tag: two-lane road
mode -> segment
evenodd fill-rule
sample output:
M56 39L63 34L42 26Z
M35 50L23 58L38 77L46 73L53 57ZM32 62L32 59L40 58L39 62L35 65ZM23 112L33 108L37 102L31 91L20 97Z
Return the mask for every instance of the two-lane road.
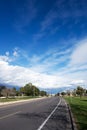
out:
M65 103L63 99L56 97L50 97L52 98L47 98L30 102L23 103L19 104L14 104L10 106L7 106L0 108L0 130L72 130L71 127L70 122L69 115L66 104Z

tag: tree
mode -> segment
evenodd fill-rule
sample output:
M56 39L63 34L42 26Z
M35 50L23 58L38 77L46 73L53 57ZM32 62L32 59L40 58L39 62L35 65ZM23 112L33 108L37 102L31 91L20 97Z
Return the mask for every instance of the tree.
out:
M75 96L76 96L76 89L75 89L72 91L72 95Z
M69 97L71 93L70 90L66 90L68 91L66 92Z
M16 95L16 91L15 93L14 89L6 88L2 90L1 94L7 98L10 96L14 97Z
M26 84L24 87L24 92L26 96L33 96L33 92L32 85L30 84Z
M60 96L60 93L56 93L58 94L55 94L55 96Z
M32 85L32 92L33 96L39 96L40 92L40 91L36 86Z
M15 97L16 95L16 88L14 88L10 89L9 97L10 96Z
M20 93L27 96L37 96L41 95L42 96L46 96L48 94L44 91L40 91L36 86L31 83L26 84L23 88L22 86L20 89Z
M47 92L45 91L40 91L40 95L43 96L47 96Z
M87 88L85 94L87 97Z
M81 98L82 94L83 96L84 90L82 87L78 86L76 90L76 94L78 94Z
M17 90L16 87L13 87L13 92L14 90L15 96L21 95L20 94L20 90Z
M23 96L25 92L24 89L24 87L21 87L19 91L20 95L22 95Z
M35 86L31 84L33 83L28 83L30 84L26 84L24 87L20 88L20 90L24 95L29 96L38 96L40 94L40 90Z
M65 92L61 92L62 97L63 96L67 94Z
M2 96L1 92L3 92L1 91L7 87L4 86L0 86L0 96Z
M8 97L10 94L10 89L6 88L2 90L1 94L7 98L8 98Z

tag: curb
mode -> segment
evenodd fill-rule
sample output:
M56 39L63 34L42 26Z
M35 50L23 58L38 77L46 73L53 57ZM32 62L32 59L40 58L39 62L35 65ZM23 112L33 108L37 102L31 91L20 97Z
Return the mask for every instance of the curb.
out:
M73 116L73 114L71 110L71 108L69 104L67 104L69 112L71 122L72 128L72 130L78 130L76 125L75 120Z

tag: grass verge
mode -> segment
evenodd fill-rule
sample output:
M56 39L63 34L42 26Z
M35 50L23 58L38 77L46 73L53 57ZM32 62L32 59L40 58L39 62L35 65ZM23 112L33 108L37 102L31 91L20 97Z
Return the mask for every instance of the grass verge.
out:
M77 97L65 97L65 99L69 104L70 106L75 119L75 120L78 130L87 130L87 97L81 97L83 98Z
M35 97L31 96L25 96L23 97L10 98L0 98L0 102L9 102L14 101L25 100L35 98L39 98L39 96L33 96Z

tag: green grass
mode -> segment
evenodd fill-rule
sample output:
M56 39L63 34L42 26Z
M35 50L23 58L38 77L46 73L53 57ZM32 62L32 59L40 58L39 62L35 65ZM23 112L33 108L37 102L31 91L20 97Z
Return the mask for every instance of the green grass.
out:
M78 130L87 130L87 97L81 97L83 98L77 97L65 97L66 101L70 104L71 109L75 119Z
M9 102L14 101L25 100L34 98L38 98L38 96L33 96L35 97L31 96L25 96L23 97L10 98L0 98L0 102Z

